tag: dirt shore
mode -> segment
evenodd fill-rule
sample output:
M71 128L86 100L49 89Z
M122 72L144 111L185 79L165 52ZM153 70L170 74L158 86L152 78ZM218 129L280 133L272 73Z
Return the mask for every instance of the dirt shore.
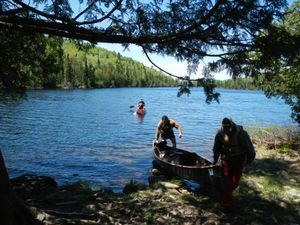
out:
M262 148L257 148L257 156L249 172L243 175L240 187L234 192L235 202L234 212L224 213L219 203L219 192L213 189L192 191L183 186L179 181L160 179L153 177L151 179L156 181L154 185L146 187L133 183L124 189L126 193L117 194L108 189L93 190L83 183L79 183L58 187L56 183L52 178L27 175L12 180L12 184L17 194L29 207L41 224L172 224L252 224L273 224L299 224L300 218L300 157L299 150L284 152Z

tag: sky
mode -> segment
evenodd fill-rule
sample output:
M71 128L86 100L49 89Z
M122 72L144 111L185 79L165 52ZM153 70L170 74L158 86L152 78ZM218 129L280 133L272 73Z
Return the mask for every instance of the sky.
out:
M177 76L186 76L187 74L186 69L187 71L187 62L178 62L175 58L166 56L165 57L160 55L152 54L151 53L150 57L153 62L160 67L166 71ZM122 56L129 57L144 64L145 65L151 67L152 65L143 52L141 48L135 45L131 44L128 49L125 50L120 44L98 43L100 44L96 45L100 47L112 51L114 51L121 54ZM220 71L222 72L213 74L216 80L223 80L230 79L230 78L229 74L225 71ZM192 78L197 78L202 77L201 74L201 68L206 65L202 61L199 65L198 69L198 73L192 76ZM296 1L294 0L288 0L289 5Z
M148 55L154 63L161 68L168 72L177 76L186 76L187 74L187 62L178 62L175 58L168 56L163 56L155 54ZM149 67L153 66L147 58L140 47L131 44L128 49L124 50L124 46L123 48L120 44L118 44L99 43L97 46L112 51L114 51L121 54L122 56L129 57L135 60L140 62ZM225 71L217 74L214 74L215 78L220 80L229 79L229 75L227 75ZM202 77L201 74L201 69L204 65L203 61L199 66L197 74L192 76L192 78L197 78Z

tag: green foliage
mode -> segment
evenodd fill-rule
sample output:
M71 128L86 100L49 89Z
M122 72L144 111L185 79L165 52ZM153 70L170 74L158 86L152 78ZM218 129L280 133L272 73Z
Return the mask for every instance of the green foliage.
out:
M132 60L133 59L123 57L119 54L112 52L86 44L72 41L64 41L60 38L46 37L39 35L27 35L17 32L7 32L7 30L0 30L0 87L19 90L24 90L27 88L75 88L130 87L146 87L169 86L176 86L177 82L173 79L168 77L153 69L146 67L142 64Z
M178 89L177 97L180 97L184 94L188 95L188 97L191 93L190 88L194 86L192 82L188 80L186 81L182 81L179 86L179 91Z
M295 2L291 8L284 12L284 8L288 4L286 0L251 1L247 0L233 1L200 1L196 0L184 1L180 0L168 1L157 0L143 1L128 0L124 1L85 1L79 0L80 6L78 11L77 4L70 4L71 1L52 1L48 0L18 1L2 0L0 6L0 26L1 30L16 28L28 32L35 32L88 41L94 44L100 42L121 43L127 48L131 43L141 46L145 53L155 53L174 57L179 61L186 60L189 65L197 65L206 57L211 57L210 70L217 71L228 69L234 78L244 74L253 78L257 86L266 91L267 97L278 96L284 99L292 108L292 117L300 124L299 64L300 41L299 26L299 0ZM133 65L129 62L117 56L117 60L107 57L107 61L103 61L95 56L96 60L91 63L90 50L86 50L87 54L79 59L71 55L64 55L63 79L55 77L55 73L51 73L46 79L39 78L37 74L45 74L34 70L24 57L16 61L25 64L18 68L19 64L7 64L11 67L5 70L5 75L1 83L5 86L12 86L21 87L32 84L52 87L56 85L67 87L144 87L169 85L175 85L171 80L164 80L141 66ZM219 94L213 93L214 85L213 80L204 78L199 84L204 87L207 102L218 99ZM184 93L190 94L190 76L185 76L178 79L187 81L181 85L178 96ZM189 75L197 69L191 67L187 69ZM36 51L38 56L44 56Z
M292 112L292 118L300 124L300 21L300 1L298 0L287 10L282 22L271 27L265 38L269 41L263 40L264 43L268 43L265 48L262 48L262 52L258 58L259 61L266 58L270 59L263 64L265 69L263 72L257 71L253 71L256 77L255 84L260 87L265 91L267 97L279 97L285 100L285 102L291 106ZM272 51L270 55L270 51Z
M134 193L140 190L142 190L146 188L146 186L142 184L137 182L138 181L130 180L130 182L124 186L123 191L124 194L129 194Z
M253 79L248 77L249 78L239 78L224 80L223 81L217 80L216 82L216 86L220 88L230 89L234 89L251 90L257 90L258 88L253 83Z
M214 99L218 104L219 102L219 98L220 94L219 93L215 93L214 90L216 86L215 81L214 79L209 78L207 79L203 79L201 83L202 83L201 86L203 86L205 95L206 95L206 103L210 104Z
M65 41L63 45L64 53L64 74L65 86L90 88L99 87L99 88L106 87L147 87L170 86L176 86L177 82L173 79L164 75L162 73L147 67L127 57L122 57L119 53L111 52L101 48L92 47L83 49L78 47L73 42Z
M279 151L291 153L294 151L300 151L300 132L299 128L296 127L291 125L286 127L272 126L264 128L259 127L258 125L255 125L250 128L246 128L254 143L259 146L266 146L266 148L271 149L275 149Z
M85 1L79 0L79 11L78 4L71 4L71 0L57 1L46 0L24 1L18 1L12 4L10 0L2 0L0 7L0 25L7 27L17 26L21 29L28 29L38 32L76 39L86 40L92 43L103 42L122 43L126 46L131 43L139 45L148 51L175 57L180 61L186 59L189 63L198 64L205 56L216 56L222 58L223 52L228 53L246 51L253 46L252 38L256 37L262 30L267 28L273 20L281 15L283 7L287 4L286 0L273 0L263 1L257 0L221 1L191 0L187 1L177 0L167 1L159 0L139 1L135 0L117 1L112 0L100 1Z
M70 1L52 1L48 0L28 2L17 2L13 4L8 0L4 0L0 7L0 27L17 27L21 29L75 39L86 40L92 43L102 42L121 43L127 48L130 44L136 44L142 47L144 52L155 53L175 57L178 61L187 60L189 65L197 65L205 57L212 57L220 60L210 64L211 69L218 70L226 68L230 69L234 78L242 73L252 73L250 68L245 68L245 64L250 64L253 68L264 69L263 65L268 65L272 57L279 58L283 55L291 58L297 51L293 47L299 45L297 38L291 36L285 27L291 27L294 35L298 35L297 22L293 19L299 10L295 10L284 25L284 30L272 25L273 20L279 20L287 3L285 0L253 1L244 0L236 1L201 1L195 0L187 1L175 0L170 2L157 0L149 1L137 1L133 0L123 1L79 1L81 10L76 9L74 4L70 4ZM149 86L145 77L133 78L128 85L125 79L117 79L113 78L105 82L101 78L97 84L97 74L108 74L97 70L93 64L87 63L84 67L85 79L78 74L72 79L70 69L65 72L65 85L69 86L109 86L113 87L126 86ZM217 99L218 95L212 94L211 82L203 82L203 86L209 103L212 99ZM117 76L120 71L127 71L131 69L114 62L110 67ZM262 53L258 60L254 61L249 60L249 53ZM189 94L188 85L183 84L179 92ZM188 75L194 72L196 68L188 67ZM180 77L189 81L189 77ZM139 68L138 73L144 70ZM96 64L100 66L100 60Z
M55 38L45 38L41 35L33 34L27 34L11 31L7 29L0 29L0 86L12 89L23 90L30 86L35 88L44 87L52 87L56 85L57 75L61 69L60 61L62 54L61 43L61 39Z
M215 70L224 67L230 70L232 76L235 77L239 76L243 74L247 77L251 77L254 85L259 89L264 90L267 97L279 97L285 100L285 102L291 106L292 112L291 117L300 124L300 31L300 1L298 0L290 8L285 11L284 16L277 19L277 21L270 24L258 36L253 39L254 46L247 51L242 51L237 54L232 54L231 56L227 56L217 62L218 63L211 64L211 68Z
M195 79L190 79L190 77L191 73L195 73L197 69L198 65L188 65L188 70L189 76L184 77L184 79L180 82L179 87L180 87L178 91L177 96L178 97L182 96L183 94L187 94L188 96L192 93L190 89L195 86L198 87L203 87L204 93L206 97L206 103L209 104L213 101L215 101L219 104L219 98L220 94L215 92L215 90L216 84L214 79L210 72L210 70L208 67L204 67L202 72L203 76L203 78Z
M143 218L144 220L147 224L155 224L155 218L153 214L154 213L148 211L147 213L146 211Z

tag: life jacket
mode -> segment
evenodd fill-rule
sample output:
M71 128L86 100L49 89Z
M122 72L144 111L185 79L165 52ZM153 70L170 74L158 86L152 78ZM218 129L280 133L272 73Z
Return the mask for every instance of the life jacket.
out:
M221 133L222 140L221 141L221 154L224 155L231 157L231 156L235 156L240 155L246 153L246 151L241 144L240 137L239 139L240 133L243 129L243 127L241 126L235 125L235 131L233 135L229 138L227 134L221 129L220 133Z

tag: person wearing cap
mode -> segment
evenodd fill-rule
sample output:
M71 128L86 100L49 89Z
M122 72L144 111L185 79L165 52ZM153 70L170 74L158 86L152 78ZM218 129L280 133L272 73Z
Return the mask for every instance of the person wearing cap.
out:
M145 103L143 99L141 98L138 102L138 107L139 109L143 109L145 105Z
M233 208L233 190L237 188L241 177L243 172L245 172L254 159L255 157L255 151L252 143L248 133L244 130L242 126L236 125L231 119L223 118L221 127L216 134L213 149L213 163L217 164L220 157L222 169L223 167L223 175L225 187L221 194L221 202L225 212L230 212Z
M172 143L172 147L176 148L176 140L173 129L175 127L178 131L178 135L180 139L182 136L182 129L180 125L174 120L169 118L168 116L164 115L157 125L156 129L155 138L155 144L159 143L158 142L160 134L161 135L162 141L166 141L166 139L170 139Z

